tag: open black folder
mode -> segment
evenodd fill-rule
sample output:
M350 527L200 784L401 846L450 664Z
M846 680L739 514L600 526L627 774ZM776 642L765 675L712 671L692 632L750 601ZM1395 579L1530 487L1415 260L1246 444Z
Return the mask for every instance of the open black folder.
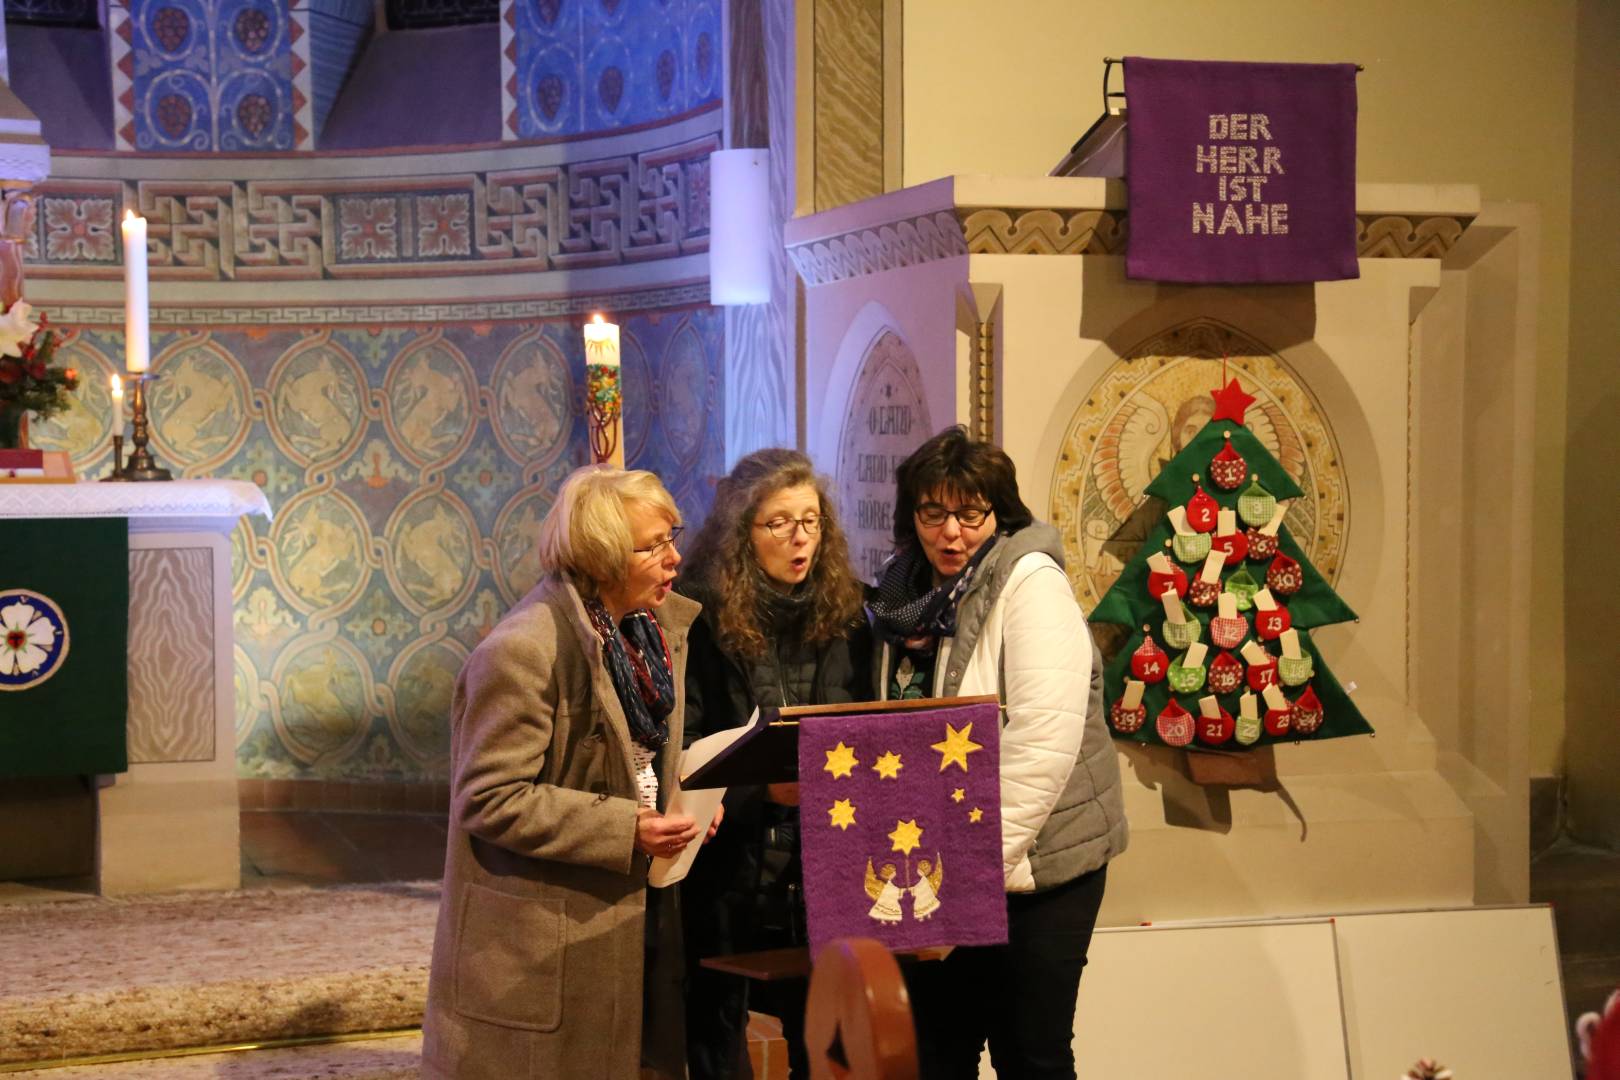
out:
M757 710L747 733L689 775L681 777L681 787L692 790L707 788L794 782L798 780L798 732L800 718L808 716L842 716L939 708L996 701L995 694L963 697L857 702L826 705L775 707L762 706Z

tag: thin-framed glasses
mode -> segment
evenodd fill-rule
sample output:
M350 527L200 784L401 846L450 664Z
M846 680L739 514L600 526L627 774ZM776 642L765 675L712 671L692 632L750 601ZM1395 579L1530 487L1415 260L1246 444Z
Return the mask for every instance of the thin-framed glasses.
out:
M802 528L807 536L817 536L821 529L821 515L814 513L810 513L801 518L776 517L764 522L756 522L755 527L762 528L775 538L781 540L791 539L797 529Z
M668 537L658 541L644 548L633 548L632 553L638 555L648 555L660 558L667 549L674 546L685 527L677 525L671 527Z
M915 517L922 524L929 527L942 526L948 517L954 517L963 528L974 528L983 524L992 512L991 507L966 507L948 508L940 504L931 502L920 504L915 511Z

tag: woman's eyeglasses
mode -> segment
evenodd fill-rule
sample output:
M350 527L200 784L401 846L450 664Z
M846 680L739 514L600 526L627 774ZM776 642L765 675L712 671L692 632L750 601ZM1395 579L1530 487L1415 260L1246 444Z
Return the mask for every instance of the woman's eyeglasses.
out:
M666 550L674 546L679 536L684 530L685 526L672 526L668 537L643 548L633 548L632 553L638 555L648 555L660 558Z
M754 527L766 529L772 537L781 540L791 539L798 528L802 528L807 536L817 536L821 529L821 517L813 513L802 518L776 517L764 522L756 522Z
M937 503L922 503L915 509L915 516L918 522L929 527L942 526L948 517L954 517L962 527L973 528L982 525L993 511L991 507L967 507L949 508Z

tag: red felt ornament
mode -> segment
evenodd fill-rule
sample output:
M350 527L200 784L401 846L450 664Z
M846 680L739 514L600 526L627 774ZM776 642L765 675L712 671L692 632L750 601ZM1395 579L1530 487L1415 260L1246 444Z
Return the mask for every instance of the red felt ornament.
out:
M1211 639L1216 646L1227 649L1233 648L1241 644L1248 632L1248 622L1241 616L1228 618L1218 615L1211 619L1209 626Z
M1212 483L1220 489L1230 491L1239 487L1248 474L1248 467L1243 457L1234 450L1230 442L1230 434L1227 433L1224 445L1211 461L1208 472Z
M1206 683L1210 692L1218 694L1227 694L1236 690L1242 685L1244 678L1244 667L1241 661L1229 651L1223 649L1210 663L1206 678Z
M1188 501L1185 507L1188 526L1197 532L1210 533L1216 528L1220 506L1195 480L1195 491Z
M1286 607L1279 606L1269 611L1257 610L1255 614L1255 629L1260 640L1269 641L1277 638L1291 626L1291 615Z
M1148 577L1148 592L1153 600L1159 600L1167 587L1172 587L1179 598L1188 592L1189 582L1186 572L1172 563L1172 573L1166 574L1150 570Z
M1233 736L1235 729L1235 720L1226 709L1222 708L1218 717L1211 717L1200 714L1197 720L1197 736L1199 741L1207 745L1220 745L1229 741Z
M1249 527L1245 534L1248 545L1247 558L1256 561L1266 561L1275 556L1278 550L1278 539L1276 535L1263 532L1257 527Z
M1225 556L1225 566L1231 567L1242 562L1248 552L1249 545L1247 535L1243 532L1234 532L1229 534L1217 534L1212 541L1212 549L1222 551Z
M1141 644L1132 654L1130 665L1134 678L1147 683L1156 683L1162 681L1167 675L1169 659L1166 653L1159 647L1151 636L1145 636Z
M1290 732L1292 724L1292 710L1289 706L1282 708L1267 708L1263 718L1263 723L1266 733L1275 737L1284 737Z
M1163 742L1171 746L1184 747L1193 740L1195 732L1193 715L1172 698L1165 708L1158 715L1155 725L1156 731Z
M1279 552L1268 568L1266 578L1268 586L1275 595L1290 596L1301 588L1303 581L1303 573L1300 563L1284 553Z
M1125 734L1132 734L1139 730L1145 722L1147 710L1145 705L1140 704L1133 709L1123 708L1123 700L1116 700L1111 707L1111 722L1116 731Z
M1192 581L1189 587L1186 598L1188 603L1196 607L1207 608L1215 605L1220 594L1220 584L1216 582L1209 582L1199 578Z
M1324 718L1323 708L1312 687L1308 686L1294 701L1290 709L1290 721L1296 733L1302 735L1314 734L1322 725Z
M1272 657L1265 662L1250 665L1247 669L1247 681L1250 689L1257 693L1262 692L1266 686L1277 684L1278 679L1278 672L1276 658Z

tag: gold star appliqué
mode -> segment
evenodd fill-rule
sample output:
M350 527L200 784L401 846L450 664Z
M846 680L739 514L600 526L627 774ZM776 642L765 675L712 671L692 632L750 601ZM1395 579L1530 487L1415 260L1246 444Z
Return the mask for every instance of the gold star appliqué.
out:
M975 807L969 812L969 822L976 823L980 822L983 816L983 812L981 808Z
M953 789L951 796L952 801L960 803L965 799L965 790L961 788Z
M880 778L897 779L899 770L903 767L900 755L890 751L884 753L873 766L873 770L877 772Z
M855 824L855 808L849 799L839 799L829 810L830 826L839 828L846 831L849 826Z
M940 743L932 744L931 748L941 753L940 771L943 772L951 764L957 764L964 772L968 771L967 755L982 749L982 745L972 742L969 738L972 726L971 721L959 731L946 723L946 738Z
M888 836L893 842L892 850L906 854L920 846L920 840L923 830L917 826L915 819L908 821L897 821L896 827Z
M833 778L850 777L855 766L859 763L852 748L847 746L840 740L838 744L834 749L826 751L826 764L823 769L831 774Z

